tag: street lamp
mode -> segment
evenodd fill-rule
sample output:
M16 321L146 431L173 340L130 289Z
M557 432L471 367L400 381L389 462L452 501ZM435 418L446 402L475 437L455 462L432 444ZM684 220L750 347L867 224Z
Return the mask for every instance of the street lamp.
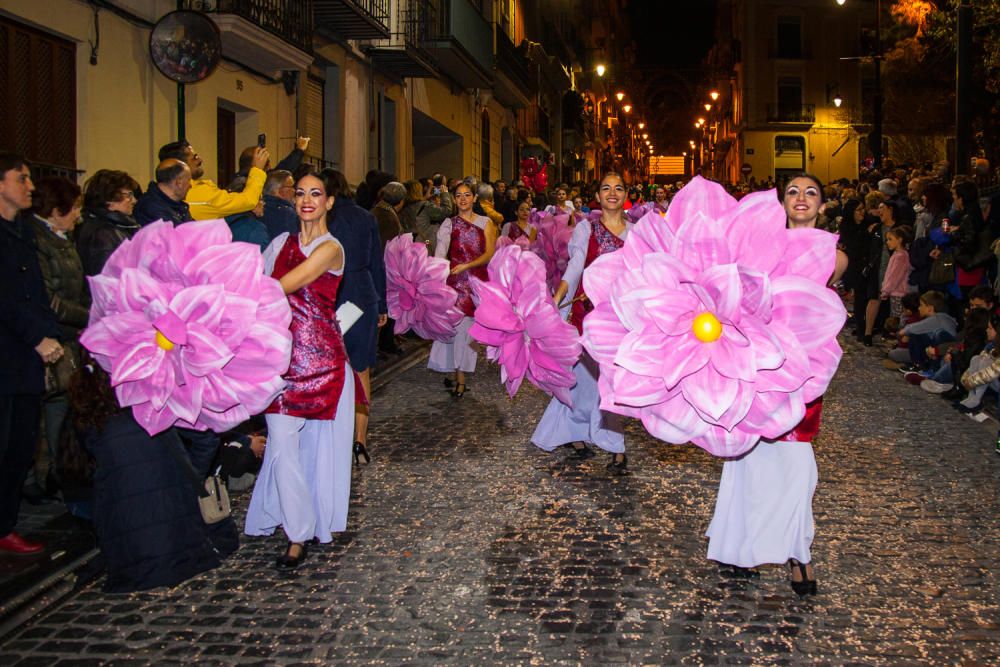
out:
M699 117L697 121L699 126L704 124L706 122L704 117Z
M644 122L640 122L639 124L638 122L638 129L642 130L645 126L645 124Z
M617 91L615 95L618 101L620 102L624 99L625 95L625 93L621 91Z
M714 90L710 92L710 96L713 101L717 101L720 95L719 91Z
M641 135L644 140L648 139L648 133L644 133Z
M633 108L631 104L626 104L622 107L623 111L627 114L631 113L632 109Z
M709 103L705 103L704 105L705 111L710 111L712 107L713 106Z
M601 64L598 64L596 68L596 72L598 76L598 77L602 77L605 73L606 69L605 65Z

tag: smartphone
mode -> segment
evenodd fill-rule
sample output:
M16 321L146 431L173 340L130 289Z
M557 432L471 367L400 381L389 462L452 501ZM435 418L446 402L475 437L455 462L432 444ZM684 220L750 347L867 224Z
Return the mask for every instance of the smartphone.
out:
M257 140L257 146L261 148L266 147L266 133L259 133Z

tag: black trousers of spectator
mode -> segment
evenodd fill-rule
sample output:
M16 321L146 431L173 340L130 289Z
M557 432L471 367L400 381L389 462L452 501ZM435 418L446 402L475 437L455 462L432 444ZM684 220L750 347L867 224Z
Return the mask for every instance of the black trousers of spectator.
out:
M13 531L17 522L23 486L28 471L32 464L39 434L41 397L37 395L10 394L0 396L0 537L5 537Z

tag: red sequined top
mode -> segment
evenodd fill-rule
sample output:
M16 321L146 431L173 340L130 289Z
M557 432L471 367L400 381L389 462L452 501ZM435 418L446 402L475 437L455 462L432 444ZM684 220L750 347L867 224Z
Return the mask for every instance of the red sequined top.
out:
M777 439L779 441L804 442L811 443L819 431L821 422L823 397L821 396L806 405L806 410L805 415L801 422L791 431Z
M274 401L265 412L319 420L331 420L335 418L338 404L345 380L347 356L336 315L336 297L342 276L326 272L319 278L287 296L292 313L291 329L293 344L290 366L284 377L288 387ZM278 280L307 259L300 246L298 234L290 234L279 252L271 276Z
M607 229L599 219L593 219L591 223L591 229L584 269L601 255L618 250L624 245L624 240ZM582 335L583 318L593 309L593 305L586 297L573 303L571 311L570 323L574 325ZM574 298L584 295L582 278Z
M451 268L474 261L486 252L486 241L484 229L463 219L459 216L453 216L448 256ZM459 295L457 303L458 308L468 317L473 317L475 312L475 305L473 301L470 275L478 278L483 281L489 281L487 266L483 265L448 277L447 284L456 289Z

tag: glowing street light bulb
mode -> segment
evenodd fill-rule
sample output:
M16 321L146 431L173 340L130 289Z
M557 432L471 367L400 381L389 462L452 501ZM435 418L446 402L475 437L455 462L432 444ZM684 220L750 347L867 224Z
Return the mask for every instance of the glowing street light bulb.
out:
M700 123L696 122L695 121L694 126L697 130L698 129L701 127Z
M642 130L645 126L645 124L644 122L640 122L638 125L638 129Z
M644 133L641 135L644 140L648 139L648 133Z
M605 65L601 64L599 64L596 68L596 72L599 77L603 77L605 73L606 69Z
M836 3L841 6L842 6L845 4L846 0L836 0Z
M838 95L833 100L835 107L840 108L843 102L842 98Z
M698 118L698 123L699 125L703 125L705 122L705 118L701 117Z
M624 99L625 93L621 91L615 93L615 95L618 101L620 102Z
M719 100L718 99L720 95L719 91L714 90L710 92L710 96L713 101Z
M704 107L706 111L710 111L712 107L712 105L708 103L706 103L705 102Z
M625 104L623 107L623 111L627 114L630 113L633 107L629 104Z

